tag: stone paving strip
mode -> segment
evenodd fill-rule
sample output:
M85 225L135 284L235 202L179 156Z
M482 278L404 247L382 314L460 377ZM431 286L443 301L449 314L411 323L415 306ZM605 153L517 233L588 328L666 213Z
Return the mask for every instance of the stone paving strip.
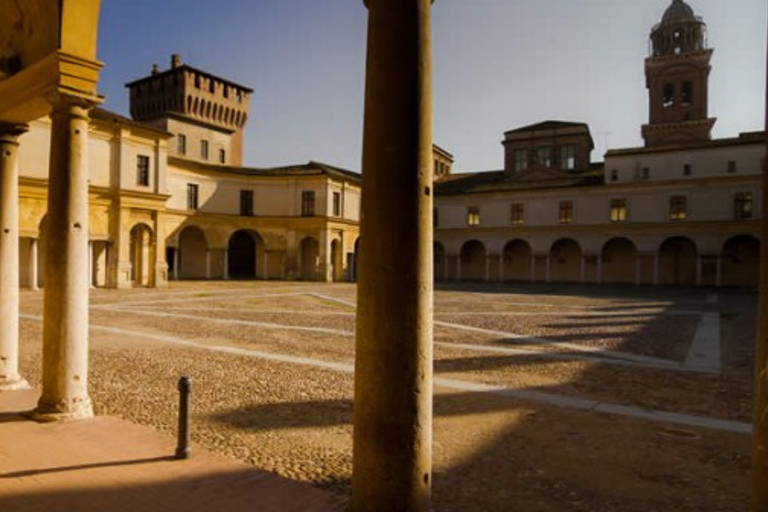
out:
M744 434L751 434L753 425L746 423L664 411L566 396L528 389L493 386L470 381L435 377L435 385L456 390L485 393L566 408L590 411L635 418L656 422L676 424ZM354 365L350 363L328 361L312 358L220 345L204 345L174 336L92 324L89 329L96 331L177 345L195 349L242 356L319 368L353 374ZM42 318L38 316L22 314L20 318L41 322Z

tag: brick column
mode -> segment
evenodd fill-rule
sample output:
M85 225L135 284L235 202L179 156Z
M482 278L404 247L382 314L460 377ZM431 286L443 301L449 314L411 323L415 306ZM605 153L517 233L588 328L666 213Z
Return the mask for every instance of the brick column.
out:
M18 137L27 130L24 126L0 125L0 390L18 389L28 387L27 382L18 374L19 312L19 235L18 168Z

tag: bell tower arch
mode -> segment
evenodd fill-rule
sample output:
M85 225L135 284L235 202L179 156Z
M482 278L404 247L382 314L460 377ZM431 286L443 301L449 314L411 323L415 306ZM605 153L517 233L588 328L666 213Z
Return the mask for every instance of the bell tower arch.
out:
M711 68L710 63L713 50L707 47L706 25L683 0L674 0L665 12L660 23L653 27L650 36L650 54L645 61L646 86L649 94L649 122L641 128L646 147L695 144L710 140L712 127L717 119L708 117L708 81Z

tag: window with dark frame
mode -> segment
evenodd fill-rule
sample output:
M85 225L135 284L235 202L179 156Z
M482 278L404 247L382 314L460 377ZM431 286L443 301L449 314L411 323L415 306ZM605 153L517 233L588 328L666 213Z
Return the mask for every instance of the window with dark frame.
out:
M240 190L240 215L250 217L254 215L254 194L253 190Z
M689 164L684 164L683 169L683 175L687 176L691 175L692 169L691 165Z
M186 155L187 147L187 140L186 135L182 134L178 134L177 137L177 153L181 155Z
M559 202L559 222L562 224L567 224L573 222L573 202L570 200L565 200Z
M192 210L198 210L199 190L199 186L196 184L187 184L187 209Z
M669 220L683 220L687 219L687 197L682 195L676 195L670 197L669 211Z
M730 173L735 173L737 170L736 162L734 161L728 161L727 168L727 172Z
M306 217L315 215L315 191L302 191L302 200L301 215Z
M647 167L643 167L641 170L640 179L643 180L649 180L650 176L650 169Z
M341 215L341 193L339 192L333 192L333 216L338 217L342 216Z
M563 170L574 170L576 166L575 157L575 146L572 145L560 146L560 168Z
M663 108L669 108L675 105L675 88L674 84L667 83L663 85L663 89L662 104Z
M693 101L693 83L690 81L686 81L682 83L681 96L681 103L685 106L690 105Z
M220 149L219 150L219 163L224 164L226 163L226 150L222 148Z
M611 182L615 182L618 181L618 170L614 169L612 169L610 175L610 180Z
M517 149L513 151L513 163L515 172L520 172L524 170L528 167L528 151L525 149Z
M753 218L754 205L753 200L753 194L750 192L737 192L734 196L734 218L737 220L749 219Z
M149 186L150 157L143 155L137 155L137 185L142 186Z
M471 227L480 225L480 214L479 207L475 206L471 206L467 208L467 225Z
M610 206L610 222L623 222L627 220L627 202L626 198L615 198L611 199Z
M537 165L549 168L552 167L552 148L549 146L542 146L536 148L536 161Z
M201 150L200 155L202 159L207 160L208 160L209 156L209 144L207 140L202 140L201 143Z
M510 207L510 225L520 225L524 224L524 203L513 203Z

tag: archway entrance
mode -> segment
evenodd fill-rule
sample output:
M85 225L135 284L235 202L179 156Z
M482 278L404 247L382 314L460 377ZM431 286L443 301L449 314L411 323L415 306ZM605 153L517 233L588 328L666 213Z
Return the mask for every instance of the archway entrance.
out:
M318 244L317 240L311 237L307 237L302 240L299 247L300 253L300 265L301 271L300 275L302 280L310 281L314 281L318 279L319 244Z
M207 276L207 245L205 236L201 229L193 226L189 226L182 231L179 237L179 275L180 279L205 279Z
M633 283L636 279L636 248L633 242L625 238L614 238L605 243L602 252L602 260L603 268L602 281L608 283Z
M659 250L659 284L676 285L696 285L697 260L697 250L695 244L689 239L685 237L674 237L664 241Z
M581 282L581 271L582 251L580 245L575 241L571 239L561 239L553 244L550 253L550 261L551 269L550 280L562 282Z
M151 276L154 265L152 265L152 233L150 228L144 224L138 224L132 228L130 235L130 246L131 280L134 286L149 286L153 285Z
M754 237L746 235L741 235L732 237L724 244L722 252L722 265L721 284L724 286L756 286L758 283L758 278L760 270L760 242Z
M484 245L480 242L476 240L472 240L467 242L462 246L460 256L461 276L461 280L472 281L482 281L486 280L486 250Z
M525 241L520 239L509 241L505 246L503 252L503 276L504 280L523 280L530 279L532 250L529 244Z
M235 279L252 279L256 278L257 261L257 241L254 235L248 231L244 230L239 230L232 234L228 243L228 269L229 277Z

